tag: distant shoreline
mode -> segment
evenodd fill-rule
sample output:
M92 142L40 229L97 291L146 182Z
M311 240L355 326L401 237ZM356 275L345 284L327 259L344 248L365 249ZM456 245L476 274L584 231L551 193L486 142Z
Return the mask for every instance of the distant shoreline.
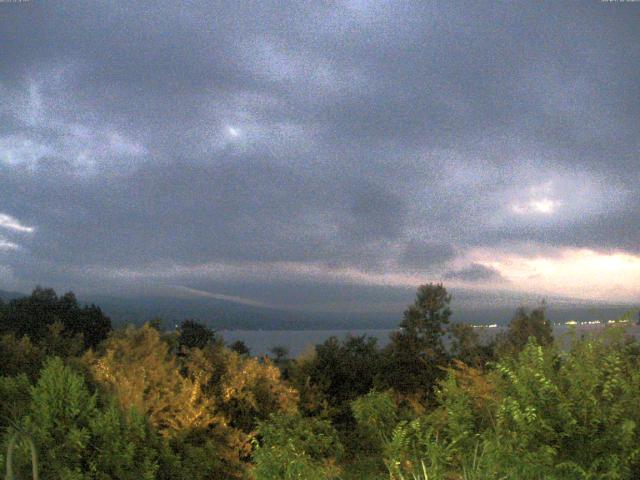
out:
M248 346L252 355L258 356L268 354L271 349L276 346L283 346L289 350L289 355L295 357L334 336L341 340L348 336L366 336L376 338L379 346L383 347L389 342L389 334L400 329L393 328L391 329L330 329L266 330L222 329L217 331L228 345L239 340ZM570 333L573 327L577 333L595 333L606 328L607 324L587 322L581 324L574 325L563 323L553 324L554 335L558 339ZM508 327L504 325L491 328L482 328L481 332L486 333L480 337L486 340ZM640 326L634 323L625 324L608 324L626 326L626 330L634 336L640 335Z

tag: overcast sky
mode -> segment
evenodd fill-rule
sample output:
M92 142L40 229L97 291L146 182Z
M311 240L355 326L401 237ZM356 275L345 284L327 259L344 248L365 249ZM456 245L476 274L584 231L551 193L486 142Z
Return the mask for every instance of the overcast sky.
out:
M322 304L359 306L358 291L414 287L427 281L441 281L452 288L554 294L588 299L636 302L640 301L640 2L402 2L398 1L116 2L32 1L0 4L0 288L30 290L36 283L78 292L195 291L258 304L322 308Z

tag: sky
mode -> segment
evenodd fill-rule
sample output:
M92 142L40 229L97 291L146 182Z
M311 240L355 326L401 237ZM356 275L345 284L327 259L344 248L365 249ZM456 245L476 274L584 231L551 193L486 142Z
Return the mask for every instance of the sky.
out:
M483 2L323 1L113 2L32 0L0 4L0 289L29 291L36 283L66 291L131 294L173 291L256 305L299 308L365 308L373 296L384 304L384 292L436 281L461 291L557 296L587 300L636 303L640 302L640 2Z

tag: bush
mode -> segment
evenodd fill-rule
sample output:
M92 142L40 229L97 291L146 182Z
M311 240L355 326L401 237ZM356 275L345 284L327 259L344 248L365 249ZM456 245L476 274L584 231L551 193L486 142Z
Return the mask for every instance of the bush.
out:
M604 338L576 340L570 350L563 353L552 347L541 347L532 338L518 355L505 357L491 372L483 372L458 363L436 389L437 407L428 414L409 421L401 421L383 444L386 465L392 478L424 478L427 473L430 479L470 478L515 478L525 480L633 479L640 478L640 413L637 408L637 400L640 396L640 379L636 346L629 339ZM375 409L361 409L359 416L366 422L368 414L375 419ZM361 399L356 404L366 405L367 400Z
M257 480L291 480L295 479L316 480L327 480L338 477L340 472L335 463L340 457L343 451L336 430L328 421L311 418L304 418L298 415L276 414L270 416L268 421L260 422L257 430L260 441L255 450L253 457L255 465L253 472Z
M21 418L14 418L17 427L29 434L37 447L42 478L70 480L74 479L111 480L153 480L157 469L153 438L144 419L135 415L125 416L117 407L99 408L96 396L90 393L82 377L64 364L58 357L46 361L39 380L30 393L30 404ZM15 457L15 470L22 479L30 475L30 463L29 452L24 443L19 445ZM10 428L4 440L4 447L12 433Z
M398 410L394 400L389 392L379 392L373 391L352 402L352 411L364 443L368 444L370 453L381 453L384 446L390 439L392 433L399 420Z

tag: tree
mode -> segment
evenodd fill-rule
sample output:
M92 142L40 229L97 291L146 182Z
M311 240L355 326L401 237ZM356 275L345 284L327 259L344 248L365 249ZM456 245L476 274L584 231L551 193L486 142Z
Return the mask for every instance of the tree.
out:
M215 332L206 326L194 320L184 320L181 324L178 330L179 332L179 346L189 348L203 348L216 342L216 337Z
M85 306L78 310L75 316L75 325L69 324L64 326L69 330L70 334L82 334L84 339L85 348L96 348L102 341L106 339L112 328L111 322L110 318L104 315L100 307L93 304Z
M271 350L272 355L273 353L274 358L273 360L276 365L280 365L282 363L287 359L289 352L288 348L284 346L274 346Z
M104 409L99 409L89 422L89 428L91 432L91 448L88 461L89 469L97 479L122 480L155 480L158 469L158 456L162 449L161 441L155 433L150 428L145 417L134 411L124 412L112 403Z
M94 305L81 307L72 291L58 297L53 289L36 287L30 296L20 298L12 300L3 308L0 317L0 331L6 333L13 333L19 338L27 335L34 343L44 343L49 333L49 328L58 321L62 326L60 334L66 337L71 338L82 336L84 348L94 348L107 337L112 328L110 318L104 315L100 308Z
M147 322L149 326L155 329L160 333L164 333L165 329L164 328L164 323L161 317L155 317L153 318Z
M134 409L141 414L147 415L151 424L166 436L171 436L184 429L204 428L217 421L212 401L203 395L201 381L197 378L185 378L180 373L176 358L169 351L169 346L162 339L158 331L146 324L141 328L128 327L112 335L103 345L98 353L89 352L83 357L94 377L104 390L114 396L124 410Z
M240 355L216 344L205 347L185 349L182 355L176 356L163 336L149 325L138 328L130 327L117 331L95 352L88 351L83 359L103 392L113 396L123 410L133 410L147 417L148 421L163 437L170 448L170 452L161 457L159 478L194 480L213 478L241 478L246 466L241 460L250 456L251 436L258 420L265 418L271 413L283 410L295 412L297 405L297 392L280 381L280 370L268 362L261 363L256 359Z
M519 307L516 311L508 327L506 334L501 335L496 339L497 349L501 354L510 354L522 351L531 337L533 337L539 345L545 346L553 344L553 332L552 327L549 321L546 317L546 306L543 301L541 305L530 312L524 307Z
M442 368L448 363L448 356L442 340L445 331L444 327L448 324L451 314L450 305L451 297L442 284L426 284L418 288L415 302L405 312L400 326L401 330L391 335L391 341L386 350L386 363L382 382L402 393L429 397L433 386L442 376Z
M261 440L254 453L253 457L255 464L254 473L256 480L327 480L339 478L339 471L334 462L342 455L342 448L336 431L329 421L288 414L274 414L269 417L268 421L261 422L258 427L258 434Z
M45 455L42 464L44 478L81 478L83 465L84 452L90 443L89 421L97 414L95 395L91 395L86 386L83 378L64 365L60 358L53 358L46 363L32 394L33 399L29 419L34 431L33 435L39 450Z
M309 393L314 393L314 387L321 392L322 396L328 403L329 413L335 422L344 425L354 422L351 413L350 402L356 398L369 392L374 386L375 379L381 369L381 353L377 346L377 339L373 337L368 337L364 336L349 336L341 341L335 337L331 337L315 347L315 355L298 362L291 370L292 381L304 398Z
M382 453L385 444L390 440L393 430L396 426L399 420L398 408L392 395L388 392L380 392L373 390L371 392L359 397L350 404L357 424L357 428L363 439L368 451L378 454Z
M232 350L241 355L248 355L250 354L250 350L248 346L241 340L237 340L228 347Z
M15 334L19 338L27 335L32 341L39 342L46 334L47 326L55 321L55 317L59 317L56 292L51 289L44 289L40 287L36 287L30 296L14 299L9 302L4 309L2 321L0 327L3 332L10 332Z
M522 351L502 358L492 370L484 371L454 361L447 376L437 384L434 409L409 421L400 421L389 436L383 437L385 459L391 478L442 478L539 480L544 479L570 480L583 479L636 479L640 473L640 410L636 407L640 390L640 377L635 347L619 332L609 330L601 337L590 337L577 340L560 354L555 345L542 347L531 337ZM376 408L362 408L357 417L375 425L376 411L393 411L381 401ZM355 402L367 407L368 398Z
M265 419L272 413L281 411L296 412L298 402L298 392L282 381L280 370L267 359L262 362L255 358L244 356L225 348L210 347L206 349L192 349L184 359L184 369L189 377L198 379L205 395L213 401L217 412L224 415L226 424L245 433L250 433L254 431L257 421Z
M0 415L0 432L5 431L6 428L16 424L28 411L31 399L31 390L32 386L27 376L23 373L16 376L0 376L0 411L3 415Z
M19 339L13 334L9 333L0 336L0 375L13 376L22 373L27 374L30 378L34 379L38 376L45 354L42 349L36 345L26 336Z
M462 362L471 367L480 368L484 367L493 357L493 346L484 344L480 341L480 337L473 326L465 323L456 323L449 326L448 331L451 337L451 341L450 352L452 357Z
M97 395L90 392L82 376L64 364L60 358L54 357L46 361L37 384L30 390L30 404L27 408L25 416L16 420L21 430L27 433L36 445L43 478L110 480L151 480L155 478L156 466L156 452L153 447L154 441L144 418L133 414L127 415L113 405L103 409L99 406ZM17 450L16 471L21 473L20 478L25 478L30 468L26 452Z
M426 284L418 288L415 302L405 311L403 321L399 324L405 334L414 338L427 347L433 350L434 354L445 355L445 350L442 341L442 337L445 332L444 326L449 323L451 312L449 305L451 301L451 296L441 284Z
M158 479L201 480L212 478L230 479L240 478L245 467L241 462L245 446L249 444L247 436L230 426L224 412L218 408L216 397L209 388L210 374L192 359L203 360L202 349L192 348L179 358L172 354L169 345L155 328L146 324L141 328L130 327L116 332L101 347L97 352L87 352L83 358L103 392L114 397L120 408L126 411L132 410L146 417L146 421L163 436L165 448L161 455ZM220 388L226 391L231 389L226 384ZM207 350L220 350L209 346Z

